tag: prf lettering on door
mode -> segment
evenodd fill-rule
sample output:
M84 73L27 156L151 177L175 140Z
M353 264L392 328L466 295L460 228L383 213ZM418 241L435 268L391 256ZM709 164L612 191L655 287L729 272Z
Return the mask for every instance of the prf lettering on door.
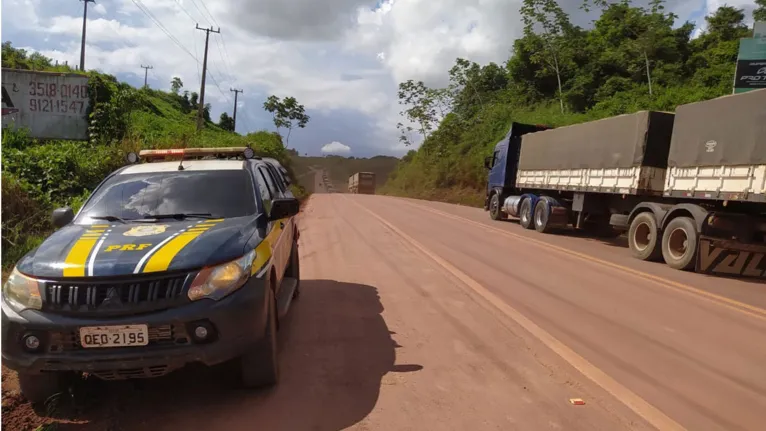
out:
M152 246L152 244L119 244L107 246L104 250L105 252L120 251L140 251Z

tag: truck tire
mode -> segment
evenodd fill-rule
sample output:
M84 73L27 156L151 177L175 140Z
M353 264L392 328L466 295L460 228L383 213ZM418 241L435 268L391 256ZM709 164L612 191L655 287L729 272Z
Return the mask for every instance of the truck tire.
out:
M271 386L277 383L279 376L277 340L277 328L275 299L273 293L269 293L268 302L268 312L266 329L264 336L247 351L240 359L240 377L242 386L249 388L255 388Z
M30 374L19 372L18 377L19 385L21 394L33 405L40 405L56 394L66 392L67 388L67 378L71 374L66 372L48 372L37 374Z
M526 229L532 229L534 228L532 207L530 198L527 198L522 200L519 211L519 221L521 226Z
M675 269L682 270L689 270L693 269L696 263L696 258L699 236L694 221L688 217L677 217L670 221L663 233L662 240L662 255L667 265Z
M641 212L631 222L628 234L629 247L634 257L647 261L659 261L662 256L661 240L658 233L659 232L658 225L653 213L649 212Z
M541 233L550 233L552 230L550 223L550 204L547 199L541 198L537 203L534 210L534 215L533 222L535 230Z
M502 212L501 207L502 204L500 194L498 193L493 193L490 201L489 210L490 216L492 220L503 220L508 217Z

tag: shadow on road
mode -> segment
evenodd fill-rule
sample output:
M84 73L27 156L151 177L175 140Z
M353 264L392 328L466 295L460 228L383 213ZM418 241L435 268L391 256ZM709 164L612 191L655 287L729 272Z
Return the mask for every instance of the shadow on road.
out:
M395 365L395 349L400 346L395 342L381 314L383 310L376 288L366 285L325 280L302 280L302 294L280 327L280 352L281 382L273 389L252 391L234 388L229 371L223 367L208 369L201 367L188 368L158 379L114 383L98 382L87 387L89 404L76 420L87 420L89 424L61 424L60 429L165 430L193 429L198 430L237 430L241 429L290 430L340 430L362 421L373 409L378 399L382 377L389 372L416 372L423 368L419 365Z

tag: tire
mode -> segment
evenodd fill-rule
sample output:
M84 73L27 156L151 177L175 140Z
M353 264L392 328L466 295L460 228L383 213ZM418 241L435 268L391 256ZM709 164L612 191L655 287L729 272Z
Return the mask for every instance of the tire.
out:
M290 265L288 271L289 276L296 279L296 283L295 290L293 294L293 299L299 298L300 294L300 260L297 241L293 241L291 253L291 258Z
M699 236L694 221L688 217L677 217L670 221L663 233L662 240L662 255L667 265L675 269L687 271L693 269L696 263L696 258Z
M520 203L519 216L519 221L521 226L526 229L534 229L533 218L531 203L531 199L526 198Z
M275 298L273 294L270 290L268 301L269 301L267 323L264 337L253 345L240 359L240 377L242 386L249 388L257 388L273 386L278 382L279 374L277 340L277 328Z
M502 220L507 218L500 208L502 203L501 204L500 193L494 193L490 200L489 210L490 216L492 220Z
M535 230L541 233L549 233L553 230L550 225L550 203L545 199L540 199L535 206L533 222Z
M659 261L662 257L662 253L661 240L658 233L658 225L653 213L649 212L641 212L631 222L628 234L629 247L634 257L646 261Z
M66 393L69 373L63 372L49 372L37 374L28 374L20 372L18 376L20 391L25 398L33 405L38 405L43 403L51 397L59 393Z

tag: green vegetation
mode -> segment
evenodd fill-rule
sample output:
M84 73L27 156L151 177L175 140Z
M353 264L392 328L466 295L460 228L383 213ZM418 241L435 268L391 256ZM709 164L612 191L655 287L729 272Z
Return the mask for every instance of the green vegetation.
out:
M291 172L291 160L278 134L261 130L244 136L227 131L210 121L208 107L204 108L205 126L201 132L196 133L197 93L181 92L183 85L180 79L174 78L171 84L172 92L133 88L109 75L91 71L86 73L89 77L89 93L91 109L89 113L89 142L42 140L31 139L25 131L4 130L2 137L2 260L4 267L11 266L27 252L38 245L51 231L50 215L54 208L67 205L77 210L97 184L109 173L121 166L127 152L145 148L250 146L260 155L276 158ZM10 41L2 44L2 67L30 70L50 70L79 73L66 66L57 66L49 59L37 53L30 54L12 47ZM298 198L305 198L305 189L295 184L293 191Z
M297 179L308 190L313 191L315 186L315 177L313 173L316 170L324 170L337 191L346 191L348 183L348 177L357 172L374 172L376 176L376 187L382 187L389 175L396 167L399 159L388 156L376 156L369 158L362 158L335 156L317 157L303 157L293 150L287 150L291 155L293 168Z
M525 24L523 37L515 41L512 55L502 66L492 63L482 66L460 58L449 72L450 84L447 88L428 88L421 82L408 81L399 85L399 97L403 115L412 126L399 124L400 141L408 145L418 137L423 140L421 147L407 153L380 192L390 194L481 206L486 179L483 160L508 130L512 121L562 126L645 109L671 111L678 105L731 94L739 39L752 36L752 30L745 25L744 11L725 5L706 17L707 30L697 38L691 38L694 25L688 22L675 27L676 16L665 11L662 0L653 0L647 8L633 7L629 0L615 2L597 0L584 3L583 8L600 8L600 16L588 30L573 25L554 0L524 0L520 13ZM754 15L766 20L766 0L758 0Z

